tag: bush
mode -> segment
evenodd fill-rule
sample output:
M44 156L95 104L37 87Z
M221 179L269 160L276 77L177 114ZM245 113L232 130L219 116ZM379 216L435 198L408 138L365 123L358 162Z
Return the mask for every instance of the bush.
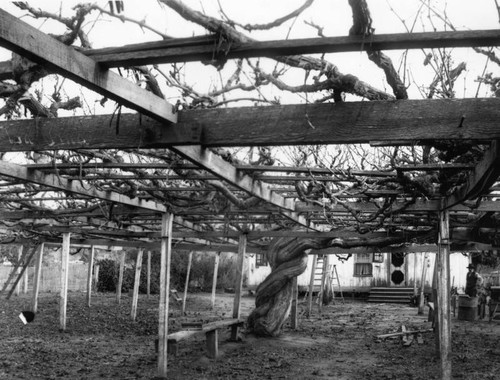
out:
M190 286L189 291L210 291L212 286L214 263L214 255L200 254L195 254L192 261L190 279ZM96 262L100 267L97 287L97 291L102 292L116 292L116 288L118 283L119 269L119 261L111 259L103 259ZM189 255L184 251L173 251L171 259L170 288L180 290L184 289L187 272L187 268ZM218 269L217 288L233 288L235 283L235 260L231 257L221 255ZM135 273L135 266L137 255L137 250L130 250L127 255L128 259L125 264L122 287L122 292L127 292L133 288ZM151 252L151 266L150 289L150 294L159 294L160 288L159 284L160 280L160 264L161 258L159 252ZM139 292L143 294L147 294L147 252L144 252L140 279Z

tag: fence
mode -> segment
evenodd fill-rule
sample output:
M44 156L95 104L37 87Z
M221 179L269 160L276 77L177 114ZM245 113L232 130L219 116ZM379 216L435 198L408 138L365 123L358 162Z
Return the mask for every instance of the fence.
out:
M87 282L88 264L80 263L69 263L68 280L68 291L86 291ZM56 292L60 290L60 274L59 265L48 267L42 267L40 282L40 292ZM0 290L8 278L12 270L13 266L0 266ZM27 267L28 277L28 290L31 290L33 286L34 268L32 267ZM23 289L22 280L21 281L21 289ZM9 290L10 288L12 285L9 285Z

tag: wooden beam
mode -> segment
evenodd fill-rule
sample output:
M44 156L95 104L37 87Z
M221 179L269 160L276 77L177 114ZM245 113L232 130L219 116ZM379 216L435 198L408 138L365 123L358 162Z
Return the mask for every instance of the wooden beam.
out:
M140 279L142 264L142 260L144 249L140 248L137 253L135 273L134 280L133 295L132 302L131 317L132 321L135 321L137 316L137 309L139 294Z
M439 212L439 224L438 253L436 258L437 268L437 291L438 305L437 309L439 342L441 370L441 379L446 380L451 379L452 366L451 357L452 342L451 335L451 320L450 297L450 262L449 255L450 251L449 246L450 241L449 224L449 212L447 210Z
M238 257L236 266L235 287L235 292L233 306L233 318L239 319L241 314L241 301L242 295L243 277L244 261L246 252L247 238L247 234L241 234L239 238L238 253ZM237 341L238 337L238 325L233 325L231 329L231 340Z
M0 161L0 174L5 176L22 180L74 193L88 196L99 199L102 199L110 202L124 204L135 207L143 208L155 211L162 212L166 210L165 206L151 201L136 199L131 199L130 197L114 192L101 191L94 188L87 188L79 181L70 181L56 175L28 169L24 166L3 161Z
M155 118L161 121L176 122L178 116L174 112L174 108L171 104L150 92L142 88L104 67L94 60L77 51L72 47L66 45L5 11L0 8L0 45L43 66L52 72L62 75L123 105Z
M175 127L176 135L170 137L170 130L160 134L162 126L156 121L146 117L132 116L122 114L125 132L114 136L115 127L108 127L111 116L85 118L75 117L49 119L42 122L30 120L0 121L0 151L16 151L94 148L112 145L115 138L117 147L167 148L174 144L192 144L200 138L200 144L205 147L230 146L249 146L368 143L374 140L389 142L404 138L416 144L422 144L429 140L440 139L460 140L464 139L483 140L500 140L500 131L497 127L497 121L500 117L500 98L482 98L478 99L438 99L332 103L322 104L306 104L190 110L179 112L179 121ZM196 165L205 158L203 150L199 149L187 149L183 154ZM137 131L127 135L133 128L133 120L137 121ZM66 130L65 123L69 123L70 129ZM78 120L85 121L80 126Z
M93 267L94 263L95 249L96 249L94 245L93 244L90 248L90 252L88 264L87 283L87 306L90 307L91 305L92 283Z
M491 145L489 150L484 155L481 161L476 166L473 172L467 176L467 182L456 190L452 195L444 199L443 205L443 209L448 209L453 206L464 201L476 198L488 191L491 186L496 182L500 174L500 140L494 140Z
M121 295L123 280L126 251L124 249L120 254L119 272L118 281L116 288L116 301L119 305L121 302Z
M60 288L59 307L60 327L60 331L66 331L66 316L67 306L68 284L69 257L70 249L70 233L64 233L63 238L61 254L60 277Z
M122 113L118 119L116 115L101 115L47 118L39 118L19 120L6 120L0 122L0 151L34 151L52 149L124 149L129 148L133 149L163 147L175 145L197 144L201 142L201 126L194 124L180 128L176 125L163 123L143 115L134 113Z
M38 299L40 287L42 268L44 248L44 242L39 245L38 253L36 257L35 268L33 279L33 283L32 306L32 312L37 314L38 306ZM24 248L21 245L20 248Z
M211 309L213 310L215 306L215 301L217 282L218 272L220 257L220 252L216 252L214 260L213 279L212 283L211 302Z
M186 304L190 278L190 274L193 256L194 251L190 251L189 253L188 260L188 264L186 274L185 284L184 289L182 301L182 314L180 315L185 315Z
M495 46L500 45L500 30L477 30L475 31L458 31L386 34L376 34L368 37L352 36L312 38L266 41L251 41L242 43L224 42L216 37L206 36L153 42L100 49L84 52L89 56L109 67L158 64L164 63L257 57L268 57L304 54L352 52L359 52L365 50L397 50L450 47Z
M147 295L148 300L150 296L151 280L151 250L148 250L147 253L147 294Z
M161 243L160 282L160 297L159 308L158 361L158 377L163 378L167 378L167 354L168 332L168 322L170 278L170 264L172 245L172 238L171 234L172 230L172 214L166 213L162 217L161 237Z

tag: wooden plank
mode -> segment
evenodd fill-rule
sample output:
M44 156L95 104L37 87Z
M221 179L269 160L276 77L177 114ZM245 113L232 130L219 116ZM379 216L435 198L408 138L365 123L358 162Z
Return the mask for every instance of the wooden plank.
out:
M182 302L182 315L185 315L186 304L188 289L189 284L191 267L192 263L193 255L193 251L190 251L189 253L187 270L186 273L186 277L183 295Z
M134 322L135 321L137 316L137 309L139 294L140 279L142 264L142 259L144 250L145 249L141 248L138 251L136 261L135 275L134 279L133 296L132 303L131 318Z
M308 318L311 318L312 314L313 297L314 285L315 274L317 263L318 254L313 254L313 259L311 269L310 280L308 294Z
M155 64L206 60L243 58L254 57L267 57L321 53L358 52L369 49L378 50L397 50L450 47L493 46L500 45L500 30L477 30L475 31L456 31L388 34L376 34L368 37L358 36L350 36L261 41L235 42L225 42L209 36L204 39L200 37L179 40L147 43L100 49L86 52L86 54L109 67Z
M83 185L80 181L70 181L54 174L50 174L35 170L31 170L21 165L16 164L3 161L0 161L0 174L5 176L43 185L53 188L108 201L151 210L161 212L166 210L165 206L149 201L138 199L131 199L130 197L117 193L98 190L92 187L88 188Z
M44 250L44 243L41 243L38 250L38 253L36 257L35 268L33 282L32 306L32 312L37 313L38 307L38 300L40 285L42 269L43 256ZM20 246L21 248L24 246Z
M150 296L151 278L151 250L148 250L147 253L147 298L151 297Z
M438 253L436 258L437 264L437 293L438 305L437 309L439 342L441 370L441 379L446 380L450 380L452 371L451 352L452 347L451 330L450 284L450 274L449 241L450 237L449 228L449 212L445 210L439 213L439 222Z
M213 329L215 330L207 331L206 334L206 341L207 353L208 357L213 359L217 358L218 354L218 329Z
M168 320L170 276L170 264L172 245L172 229L173 215L169 213L165 213L162 218L161 235L161 242L160 253L161 257L160 266L160 291L159 314L159 332L158 337L159 341L158 346L158 368L157 366L158 377L163 378L167 378L167 364L168 342Z
M17 262L20 263L21 261L23 249L23 247L24 246L20 245L16 248L18 249L17 256ZM19 281L15 288L15 295L18 296L20 295L20 288L21 284ZM21 270L20 266L18 265L16 271L18 275L20 274Z
M239 318L230 318L232 319L228 319L220 320L203 324L202 329L203 332L211 331L215 329L219 329L227 327L231 327L236 325L240 325L245 322Z
M215 306L215 301L217 282L218 270L219 266L220 256L220 252L216 252L214 260L213 281L212 281L211 302L211 309L213 310Z
M0 8L0 45L45 67L50 71L64 76L121 104L162 121L177 122L177 116L174 112L174 108L170 103L103 67L99 63L41 31Z
M95 247L93 244L90 249L90 252L88 264L87 283L87 306L90 307L91 305L92 283L93 268L94 262L95 251Z
M233 307L233 318L239 319L241 314L241 302L243 281L243 277L244 261L246 252L247 238L247 234L241 234L239 238L238 255L236 267L235 290L234 300ZM236 341L238 340L238 325L233 325L231 331L231 340Z
M181 127L171 124L166 124L140 114L122 113L119 118L115 115L101 115L47 118L39 118L19 120L6 120L0 122L0 151L32 151L52 149L104 149L108 148L119 149L132 148L130 149L165 147L174 145L197 144L201 141L201 126L194 124Z
M496 182L500 174L500 140L494 140L491 144L490 148L484 155L480 162L476 166L474 170L467 178L467 182L456 190L452 195L444 199L443 204L443 209L447 209L463 201L476 198L488 191L491 186Z
M63 239L61 252L60 281L59 313L60 321L60 331L65 331L67 318L66 319L67 306L68 284L69 257L70 247L70 233L63 233Z
M294 277L292 281L292 300L290 316L291 322L291 329L295 330L296 328L297 330L298 322L298 284L297 277Z
M119 305L121 302L121 295L123 280L124 268L126 251L122 251L120 255L119 271L118 282L116 288L116 301Z
M98 148L112 145L115 137L117 147L167 148L174 144L193 144L193 139L205 147L230 146L249 146L368 143L374 140L389 142L404 138L416 144L424 144L427 140L442 139L460 140L464 139L483 140L500 140L500 133L496 123L500 116L500 98L482 98L477 99L435 99L315 104L305 104L189 110L179 112L179 120L174 129L176 134L171 136L168 128L163 134L157 121L145 117L122 115L124 132L113 137L116 127L108 127L111 116L62 118L70 127L69 131L57 118L37 122L32 120L0 121L0 151ZM200 149L186 149L184 156L194 158L192 162L205 157L206 152ZM137 120L136 131L132 132L134 120ZM92 131L87 138L86 130Z

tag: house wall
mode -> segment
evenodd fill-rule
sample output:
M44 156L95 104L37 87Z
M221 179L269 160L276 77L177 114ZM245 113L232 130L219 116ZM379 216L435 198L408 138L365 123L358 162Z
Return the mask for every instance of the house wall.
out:
M380 263L372 262L372 276L362 277L354 276L354 268L355 260L354 255L346 261L340 260L337 255L329 254L329 263L336 266L340 286L342 291L348 291L367 292L373 287L378 287L395 286L389 281L390 253L383 253L383 262ZM432 279L436 254L432 252L426 254L421 252L416 253L407 253L404 262L405 281L399 286L410 287L414 287L416 278L416 287L420 288L424 258L428 256L425 283L425 288L430 289L432 285ZM450 279L451 285L457 287L463 291L469 260L468 256L458 252L450 254ZM256 255L252 255L247 258L248 262L247 270L248 286L251 288L255 288L268 276L271 271L269 266L256 266ZM298 277L298 285L303 291L309 286L313 256L311 253L308 258L308 264L305 272ZM335 289L337 289L337 282L334 280Z

